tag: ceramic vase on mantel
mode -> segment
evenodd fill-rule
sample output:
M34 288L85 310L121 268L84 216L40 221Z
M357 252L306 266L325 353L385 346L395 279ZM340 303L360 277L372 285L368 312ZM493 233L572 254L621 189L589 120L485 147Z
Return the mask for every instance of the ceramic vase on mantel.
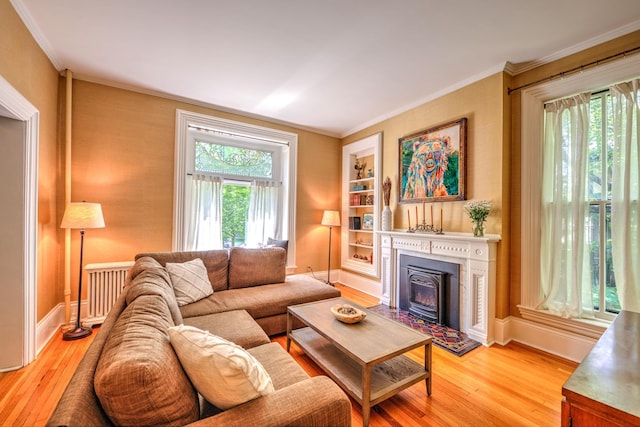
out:
M392 227L392 212L389 206L387 204L383 209L382 214L382 218L381 227L382 231L391 231Z

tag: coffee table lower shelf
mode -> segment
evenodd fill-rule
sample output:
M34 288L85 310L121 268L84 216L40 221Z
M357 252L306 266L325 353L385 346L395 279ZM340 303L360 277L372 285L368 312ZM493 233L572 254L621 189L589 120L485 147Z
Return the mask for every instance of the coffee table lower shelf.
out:
M428 378L430 374L423 365L417 363L403 355L399 355L371 366L362 366L315 331L309 327L292 330L289 337L320 367L353 398L361 405L365 405L369 408L392 396L416 383ZM364 370L371 369L368 402L364 401L366 389L363 384Z

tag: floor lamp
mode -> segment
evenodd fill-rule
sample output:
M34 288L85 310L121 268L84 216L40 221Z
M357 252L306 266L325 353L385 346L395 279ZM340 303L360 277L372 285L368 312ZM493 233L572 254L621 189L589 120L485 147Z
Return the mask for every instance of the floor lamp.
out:
M91 335L92 330L81 326L80 319L83 266L83 250L85 229L92 228L104 228L105 226L101 205L98 203L77 202L68 204L61 223L61 228L74 229L80 229L81 241L80 248L78 297L76 323L74 329L64 332L63 336L63 340L76 340Z
M331 242L332 226L341 226L340 221L339 212L335 210L325 210L323 214L322 220L321 224L325 226L329 226L329 239L328 260L328 264L327 283L332 285L330 278L330 264L331 246Z

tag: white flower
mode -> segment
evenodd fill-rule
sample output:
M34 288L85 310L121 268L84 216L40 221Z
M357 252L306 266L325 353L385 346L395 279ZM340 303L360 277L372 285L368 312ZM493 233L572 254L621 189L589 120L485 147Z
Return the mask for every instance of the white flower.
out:
M487 218L491 210L491 203L485 200L479 200L477 201L472 201L466 204L464 208L471 220L475 222L484 222Z

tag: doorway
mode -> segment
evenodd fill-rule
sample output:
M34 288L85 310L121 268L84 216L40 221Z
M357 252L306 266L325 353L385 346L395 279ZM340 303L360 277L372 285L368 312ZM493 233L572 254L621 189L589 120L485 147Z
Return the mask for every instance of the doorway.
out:
M8 83L4 78L0 76L0 160L0 179L4 184L0 190L0 236L0 270L2 274L0 282L0 336L5 344L0 355L0 371L16 370L36 359L36 282L37 250L37 172L38 130L39 114L37 109Z

